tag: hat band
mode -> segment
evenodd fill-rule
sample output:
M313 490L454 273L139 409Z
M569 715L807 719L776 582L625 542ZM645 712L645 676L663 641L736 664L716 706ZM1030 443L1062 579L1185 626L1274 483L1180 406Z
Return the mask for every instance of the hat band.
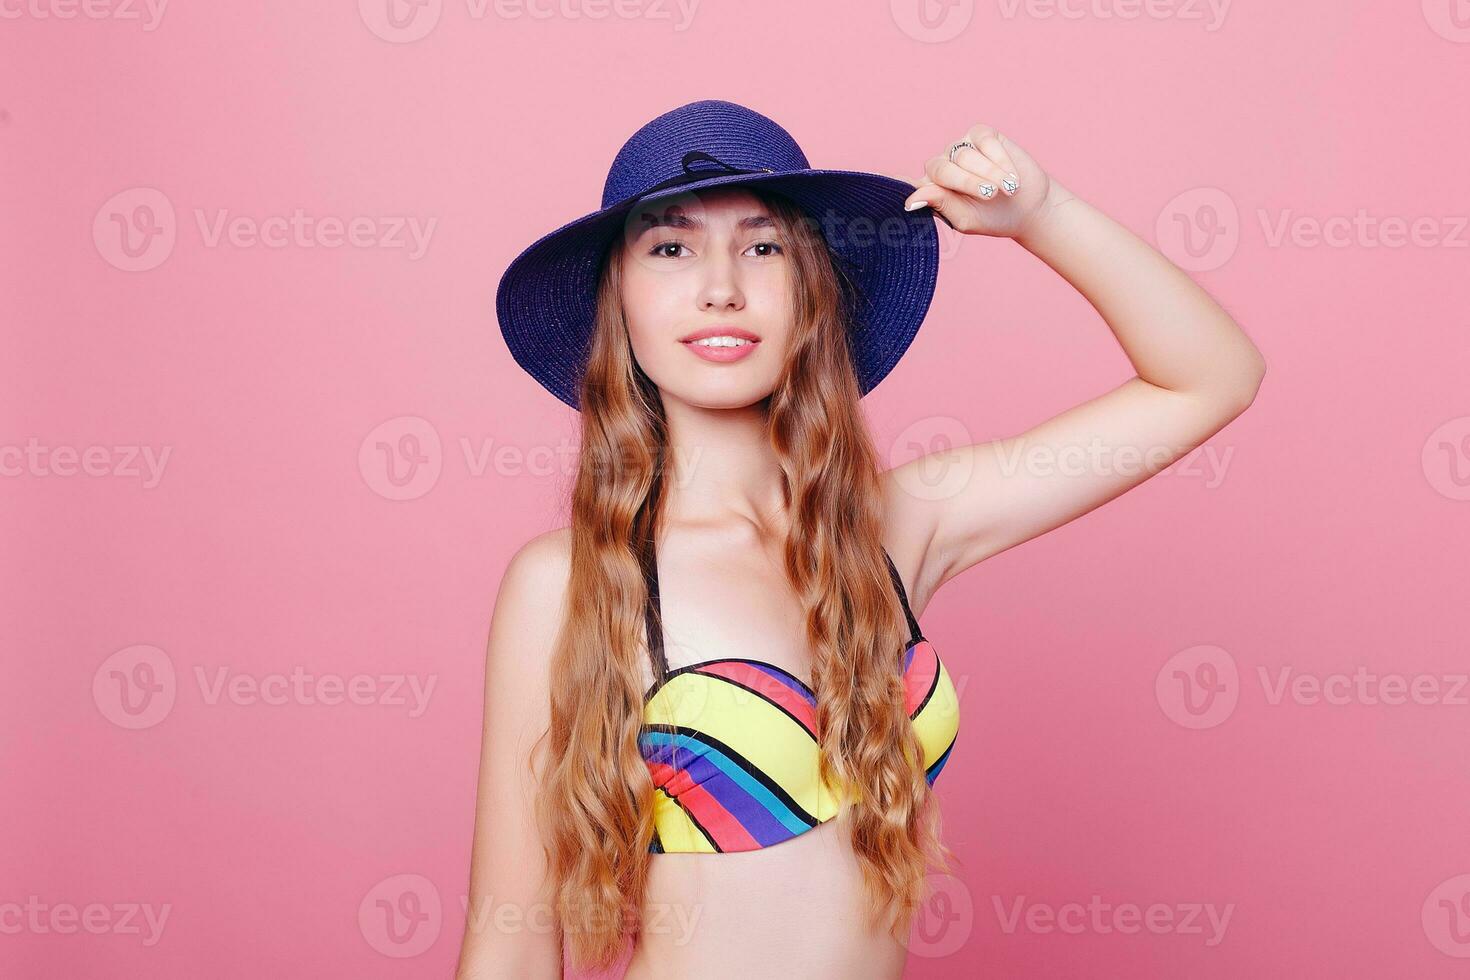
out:
M650 194L673 187L679 186L712 177L733 174L774 173L773 168L742 169L731 165L704 151L693 150L685 153L680 163L684 173L654 185L627 197L604 209L620 208ZM706 168L697 170L691 165L700 161L709 161L721 169L717 171Z

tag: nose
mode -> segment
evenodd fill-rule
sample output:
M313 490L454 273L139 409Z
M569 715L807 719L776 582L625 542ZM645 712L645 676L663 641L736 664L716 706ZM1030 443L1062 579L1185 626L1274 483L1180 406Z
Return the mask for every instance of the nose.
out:
M725 249L715 249L700 263L702 279L699 290L698 305L701 310L742 309L745 302L738 281L738 267L735 259Z

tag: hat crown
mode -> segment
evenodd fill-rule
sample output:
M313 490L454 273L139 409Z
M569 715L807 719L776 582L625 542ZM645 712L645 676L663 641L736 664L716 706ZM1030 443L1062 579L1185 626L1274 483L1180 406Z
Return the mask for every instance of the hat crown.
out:
M604 185L601 206L605 209L656 187L693 176L717 176L728 172L769 170L779 172L809 169L809 162L800 147L785 129L764 115L742 106L723 100L699 100L673 109L647 122L625 142L614 159Z

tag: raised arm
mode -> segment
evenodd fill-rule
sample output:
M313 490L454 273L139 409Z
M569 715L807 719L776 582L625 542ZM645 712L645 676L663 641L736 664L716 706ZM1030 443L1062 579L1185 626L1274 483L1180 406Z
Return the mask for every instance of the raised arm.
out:
M927 201L951 226L966 233L1010 237L1080 291L1100 314L1134 367L1136 376L1015 436L928 454L887 472L889 512L903 539L928 542L916 576L922 602L945 582L984 559L1078 517L1150 478L1215 433L1251 405L1265 372L1264 357L1235 322L1192 278L1122 225L1048 177L1018 144L979 124L967 135L976 148L962 147L950 162L947 153L934 157L910 201ZM924 486L921 476L937 472L957 474L952 492L935 495L907 493L905 487ZM1008 194L1007 175L1018 177L1016 194ZM982 184L1007 192L983 196Z
M513 980L562 977L562 936L551 906L552 894L543 879L546 866L533 806L542 770L539 752L534 772L528 769L531 748L549 724L548 669L555 632L562 618L569 562L564 528L532 539L512 559L503 576L492 617L486 661L484 717L466 927L458 963L457 980Z

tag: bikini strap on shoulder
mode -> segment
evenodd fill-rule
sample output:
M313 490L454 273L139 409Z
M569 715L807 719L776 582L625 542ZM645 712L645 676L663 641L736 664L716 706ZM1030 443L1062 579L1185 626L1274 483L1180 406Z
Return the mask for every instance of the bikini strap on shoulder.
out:
M885 548L883 550L884 557L887 564L891 579L899 596L910 631L910 644L924 639L920 626L910 606L909 600L900 575L891 557Z
M652 539L645 541L640 551L640 558L648 595L645 607L645 627L652 668L656 681L662 681L668 673L668 665L664 648L656 553Z

